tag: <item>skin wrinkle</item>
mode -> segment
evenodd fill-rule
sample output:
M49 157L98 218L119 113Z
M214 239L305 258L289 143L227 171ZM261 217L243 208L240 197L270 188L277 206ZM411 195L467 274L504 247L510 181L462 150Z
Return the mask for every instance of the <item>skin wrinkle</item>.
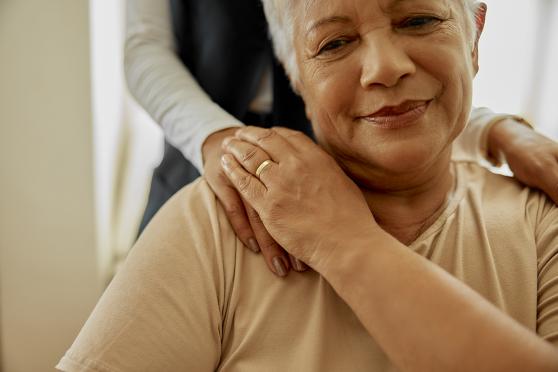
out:
M475 54L467 28L471 26L470 14L463 12L471 2L467 0L444 0L428 2L421 0L366 2L362 0L296 2L271 0L264 3L275 41L285 42L284 24L274 24L272 3L279 7L280 21L285 21L289 12L297 16L291 34L303 35L291 40L290 55L296 58L296 72L290 74L291 78L296 75L296 89L305 99L307 116L313 122L316 137L325 150L335 157L345 172L355 180L365 195L372 212L384 223L382 227L405 240L416 235L416 230L407 234L396 232L400 225L421 226L440 210L453 183L453 179L447 170L451 153L451 143L463 129L469 115L472 76L476 70ZM437 112L425 122L427 133L417 128L397 132L396 137L380 132L373 134L367 129L370 125L357 117L376 112L380 107L397 105L406 100L432 101L427 112ZM441 20L428 23L416 33L415 28L398 27L408 17L423 16L427 17L431 15ZM422 196L434 183L438 188L430 204ZM338 38L345 40L326 52L317 53L323 46ZM304 33L304 25L323 24L309 33ZM377 200L378 194L383 194L381 200ZM306 11L300 11L301 3Z
M404 8L392 9L395 13L387 13L381 7L364 5L364 0L348 0L342 3L325 2L310 8L300 23L315 25L325 19L327 22L304 37L295 40L294 48L300 67L299 87L306 104L307 112L312 121L317 140L339 163L345 172L358 183L381 226L404 242L412 241L422 229L429 226L439 212L454 181L449 171L451 144L464 127L470 111L474 55L470 50L464 30L467 18L454 9L458 4L445 2L427 8L422 2L406 1ZM357 117L359 113L370 114L383 107L400 104L404 100L432 100L427 110L428 118L421 124L402 131L390 132L378 131ZM417 29L394 28L399 19L419 14L432 15L442 20ZM305 53L339 36L350 41L315 57ZM431 193L424 190L431 190L434 184L437 192ZM301 34L300 25L294 32ZM336 4L333 8L327 8L327 4ZM415 209L421 212L409 212Z
M316 0L297 1L291 0L262 0L270 28L274 49L279 59L284 65L294 90L298 93L299 89L299 73L295 53L292 47L295 41L294 24L299 24L299 16L307 13L312 6L316 4ZM470 41L471 50L474 44L475 38L473 37L475 28L475 21L474 16L477 2L474 0L454 0L459 2L467 17L467 27L465 27L466 32ZM399 5L402 3L411 3L415 0L395 0ZM301 4L305 7L303 11L296 11L296 7Z
M323 18L318 21L311 24L310 25L305 32L306 38L311 37L313 31L314 32L319 32L319 28L324 27L330 24L335 23L349 23L351 22L350 18L342 16L334 16L336 15L324 18Z

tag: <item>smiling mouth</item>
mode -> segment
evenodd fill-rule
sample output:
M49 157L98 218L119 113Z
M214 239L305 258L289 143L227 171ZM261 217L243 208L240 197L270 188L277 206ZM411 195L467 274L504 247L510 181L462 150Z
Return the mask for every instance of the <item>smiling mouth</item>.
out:
M387 106L370 115L360 117L358 118L384 129L397 129L413 125L426 111L431 101L432 100L426 101L406 101L399 105L395 106Z

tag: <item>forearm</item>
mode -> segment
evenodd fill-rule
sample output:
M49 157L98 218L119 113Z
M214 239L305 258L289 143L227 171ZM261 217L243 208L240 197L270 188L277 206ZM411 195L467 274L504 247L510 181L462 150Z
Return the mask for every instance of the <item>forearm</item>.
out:
M358 243L351 239L343 251L334 250L327 262L318 269L353 310L365 327L397 366L404 371L548 371L558 368L558 358L552 347L496 308L474 291L429 261L416 254L387 234L375 234L376 238L372 241L364 238Z
M454 160L466 160L479 162L488 161L496 163L500 160L493 155L489 140L492 133L492 128L499 122L512 116L505 114L498 114L493 112L487 108L474 108L471 113L469 121L461 134L454 143Z
M510 152L510 151L516 144L518 139L524 140L531 137L533 129L527 125L523 125L509 118L501 120L493 125L491 132L487 139L488 148L491 156L496 157L505 157L502 153Z
M167 1L155 2L148 0L128 0L125 54L124 66L127 83L131 93L156 122L162 126L166 139L183 153L186 158L193 162L200 171L202 170L201 151L202 144L209 135L224 128L242 125L239 121L212 101L198 84L190 72L179 59L175 52L170 20L169 5Z

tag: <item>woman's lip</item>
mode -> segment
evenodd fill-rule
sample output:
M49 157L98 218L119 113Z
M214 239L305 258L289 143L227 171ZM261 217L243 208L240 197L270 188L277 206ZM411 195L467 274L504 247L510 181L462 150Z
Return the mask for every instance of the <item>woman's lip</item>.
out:
M411 125L424 114L431 101L413 101L415 102L410 102L394 107L384 108L371 115L362 117L360 118L379 127L386 129L397 129Z

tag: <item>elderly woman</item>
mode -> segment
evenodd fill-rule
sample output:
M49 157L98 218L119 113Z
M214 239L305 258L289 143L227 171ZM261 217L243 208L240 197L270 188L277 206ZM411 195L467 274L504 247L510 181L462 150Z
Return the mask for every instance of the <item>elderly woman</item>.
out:
M468 0L266 0L264 4L278 55L288 70L294 87L303 97L320 146L290 130L242 129L223 146L231 153L222 159L227 175L259 215L269 232L290 254L314 268L313 272L277 280L238 240L203 178L179 193L162 210L142 236L121 271L112 282L77 339L58 367L66 371L511 371L558 371L558 208L542 194L526 189L511 179L491 174L472 162L450 160L452 143L462 130L470 113L472 80L477 70L477 42L484 23L485 6Z

